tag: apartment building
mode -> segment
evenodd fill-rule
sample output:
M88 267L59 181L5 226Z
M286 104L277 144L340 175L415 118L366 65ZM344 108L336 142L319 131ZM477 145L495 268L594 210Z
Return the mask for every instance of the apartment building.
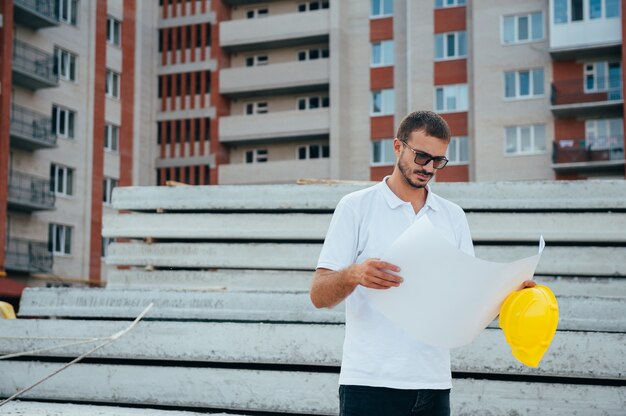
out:
M137 20L142 20L135 1L29 0L11 0L0 3L1 24L0 31L0 164L2 181L0 193L0 270L11 278L14 289L22 283L39 284L100 283L101 261L107 242L101 239L102 214L110 209L111 190L118 185L129 185L140 182L142 173L137 163L142 134L141 115L149 113L135 97L141 98L141 83L134 74L141 69L141 54L145 49L137 43L143 33L136 30ZM150 27L146 49L156 43ZM9 279L0 279L0 288L9 284ZM151 118L145 125L153 126ZM144 144L153 144L151 138Z

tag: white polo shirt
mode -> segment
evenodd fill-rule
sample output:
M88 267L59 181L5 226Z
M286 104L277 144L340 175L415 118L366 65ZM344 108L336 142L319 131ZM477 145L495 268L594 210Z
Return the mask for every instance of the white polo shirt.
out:
M386 182L387 176L382 182L366 189L349 194L342 198L335 211L316 267L338 271L356 263L361 263L370 258L382 256L387 248L416 220L426 214L434 226L456 247L473 256L474 252L468 224L464 212L459 206L436 195L427 187L428 195L424 206L416 215L411 204L402 200L391 191ZM345 385L361 385L405 389L451 389L450 353L448 348L433 347L420 343L370 306L364 287L358 286L346 300L346 327L341 372L339 382ZM418 319L430 319L426 315Z

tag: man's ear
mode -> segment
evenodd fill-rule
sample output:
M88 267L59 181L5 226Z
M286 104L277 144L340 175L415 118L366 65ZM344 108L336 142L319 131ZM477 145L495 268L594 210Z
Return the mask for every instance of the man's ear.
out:
M398 158L403 149L403 145L401 141L397 137L393 139L393 145L394 153L396 156Z

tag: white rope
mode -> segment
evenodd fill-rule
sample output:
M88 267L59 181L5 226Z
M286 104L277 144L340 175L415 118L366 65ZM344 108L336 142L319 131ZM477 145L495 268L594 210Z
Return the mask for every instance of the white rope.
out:
M31 385L19 391L10 397L0 403L0 407L4 406L4 405L25 393L76 363L77 363L89 355L98 350L112 343L133 329L136 325L147 313L153 306L153 302L147 306L135 320L125 329L105 338L106 342L100 344L76 358L62 367Z
M26 352L13 353L0 356L0 360L14 358L23 356L34 355L39 353L51 351L56 349L60 349L72 346L85 344L109 339L106 337L103 338L93 338L75 342L63 344L51 347L41 349L25 351Z

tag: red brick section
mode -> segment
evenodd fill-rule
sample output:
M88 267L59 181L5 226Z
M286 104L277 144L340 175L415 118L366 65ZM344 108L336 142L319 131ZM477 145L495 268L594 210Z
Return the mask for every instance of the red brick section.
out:
M442 61L435 62L434 67L434 85L460 84L467 83L467 59L456 59L458 60Z
M386 139L395 137L394 120L394 115L388 116L378 116L370 118L370 135L372 139Z
M464 136L468 135L468 112L460 112L458 113L445 113L440 115L448 124L450 128L452 136Z
M442 33L458 31L462 31L466 29L466 7L443 8L434 10L434 29L435 33Z
M120 101L121 105L121 118L119 152L120 152L120 169L119 186L130 186L133 184L132 175L133 170L134 120L134 104L135 68L136 10L136 0L125 0L123 4L122 58L121 93Z
M469 181L469 165L453 165L451 166L447 166L443 169L438 171L436 174L437 181L442 182L465 182Z
M572 118L556 118L554 123L555 127L555 141L567 139L585 139L585 121L580 119Z
M394 166L376 166L374 167L370 167L370 180L373 181L381 181L384 177L389 175L393 172Z
M624 70L626 62L626 46L623 39L626 39L626 18L625 14L626 8L626 0L621 0L621 9L622 49L621 54L622 60L621 64L622 72L622 97L626 96L625 92L626 80L626 71ZM623 116L624 126L623 131L626 132L626 104L623 107ZM623 136L623 149L626 149L626 136ZM626 180L626 164L624 174ZM626 161L626 151L624 155Z
M89 250L90 254L89 273L89 283L95 286L99 285L101 281L102 209L104 158L104 137L105 107L106 46L107 0L97 0L96 8L95 45L95 79L94 86L93 143L92 166L90 239Z
M2 1L0 4L0 12L3 17L3 25L0 29L0 85L2 89L0 92L0 278L4 277L5 249L7 227L8 182L9 172L10 138L10 117L12 73L13 19L13 1Z
M370 19L370 41L372 42L393 39L393 17L386 17L388 18L374 19Z
M210 153L215 156L215 165L210 167L210 174L208 180L209 184L214 185L219 183L218 173L219 165L224 164L229 162L229 153L227 147L219 143L219 117L230 115L230 107L229 100L219 94L219 69L226 68L230 65L228 54L219 47L219 23L230 19L230 9L226 6L222 0L211 0L211 9L215 12L216 18L216 22L211 27L211 59L215 60L217 64L217 70L211 72L210 104L216 109L216 117L210 120L209 141L210 139Z
M370 89L373 90L389 89L394 87L394 66L385 66L387 67L373 68L370 69Z
M557 61L553 62L553 82L556 94L554 104L558 105L589 102L604 101L608 99L606 92L594 93L584 93L584 64L573 61Z

